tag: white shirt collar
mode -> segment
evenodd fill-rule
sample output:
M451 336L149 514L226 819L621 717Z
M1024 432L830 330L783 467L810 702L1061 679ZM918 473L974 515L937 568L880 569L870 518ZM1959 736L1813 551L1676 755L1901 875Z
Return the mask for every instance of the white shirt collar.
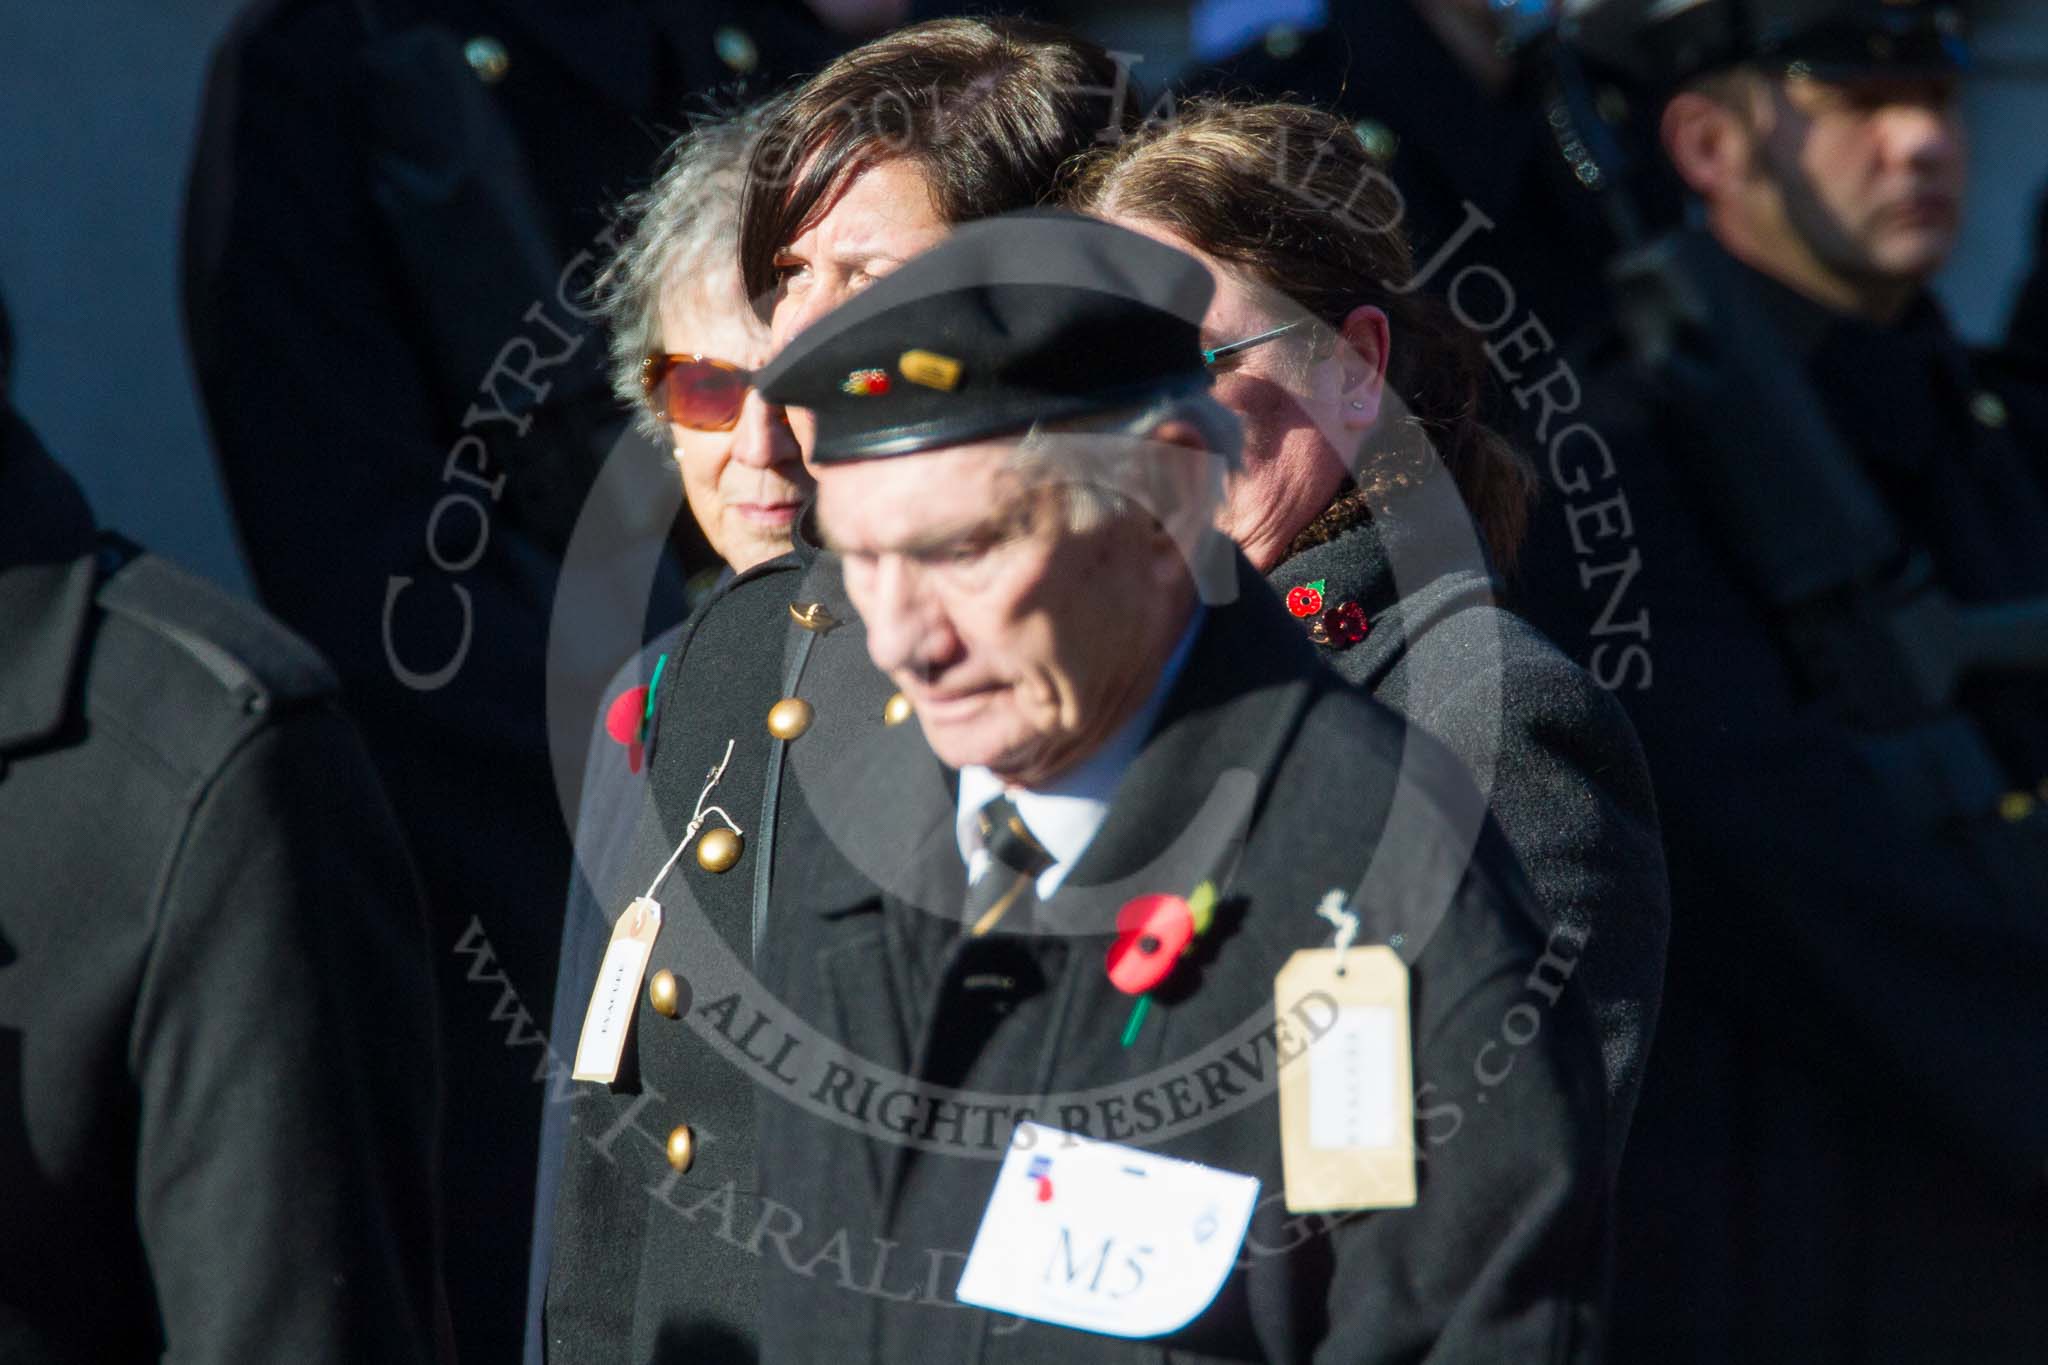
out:
M1051 897L1105 821L1115 789L1149 737L1175 681L1189 658L1207 609L1198 603L1147 701L1099 750L1073 769L1034 789L1007 789L1025 825L1056 861L1038 878L1036 889L1041 901ZM977 817L982 805L1007 790L1000 779L984 765L961 768L956 811L956 838L971 886L992 860L981 839Z

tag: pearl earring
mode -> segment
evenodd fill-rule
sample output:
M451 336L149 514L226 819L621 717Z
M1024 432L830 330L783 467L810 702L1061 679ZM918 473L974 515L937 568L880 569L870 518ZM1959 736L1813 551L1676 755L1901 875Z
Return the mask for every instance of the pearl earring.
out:
M1351 409L1361 411L1366 407L1362 400L1351 400L1350 405Z

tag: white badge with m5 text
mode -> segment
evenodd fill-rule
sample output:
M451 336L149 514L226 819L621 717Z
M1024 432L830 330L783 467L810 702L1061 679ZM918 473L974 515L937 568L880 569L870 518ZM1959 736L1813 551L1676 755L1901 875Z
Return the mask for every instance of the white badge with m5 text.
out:
M961 1302L1077 1329L1130 1338L1156 1337L1192 1322L1221 1291L1246 1236L1261 1184L1257 1179L1025 1122L1003 1161L958 1287Z

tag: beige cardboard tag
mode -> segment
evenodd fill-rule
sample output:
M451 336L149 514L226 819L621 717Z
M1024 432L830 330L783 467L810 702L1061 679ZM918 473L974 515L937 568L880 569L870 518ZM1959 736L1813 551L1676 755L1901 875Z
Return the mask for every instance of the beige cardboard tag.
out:
M1280 1068L1279 1087L1285 1203L1291 1213L1406 1207L1416 1202L1407 967L1390 947L1298 950L1275 978L1276 1015L1281 1027L1306 1033L1306 1048Z
M616 1079L627 1034L636 1011L640 987L663 916L659 902L640 896L619 917L600 967L581 1032L572 1071L573 1079L609 1083Z

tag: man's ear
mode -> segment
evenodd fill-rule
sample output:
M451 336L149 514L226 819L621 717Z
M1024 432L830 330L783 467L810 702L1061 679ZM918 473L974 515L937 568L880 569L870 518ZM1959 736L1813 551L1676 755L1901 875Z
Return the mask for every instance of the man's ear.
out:
M1221 483L1220 460L1198 428L1191 422L1176 418L1160 424L1148 437L1153 444L1146 457L1162 462L1164 473L1159 485L1170 490L1170 505L1154 510L1155 534L1160 538L1161 564L1170 574L1184 571L1183 564L1208 534L1216 511L1215 494Z
M1387 316L1380 308L1362 304L1347 315L1340 326L1341 343L1335 357L1341 368L1340 419L1347 430L1364 431L1377 420L1389 358L1390 332Z
M1727 196L1748 172L1752 148L1748 125L1738 112L1720 100L1700 91L1681 91L1669 100L1660 119L1660 136L1667 156L1686 186L1709 204Z

